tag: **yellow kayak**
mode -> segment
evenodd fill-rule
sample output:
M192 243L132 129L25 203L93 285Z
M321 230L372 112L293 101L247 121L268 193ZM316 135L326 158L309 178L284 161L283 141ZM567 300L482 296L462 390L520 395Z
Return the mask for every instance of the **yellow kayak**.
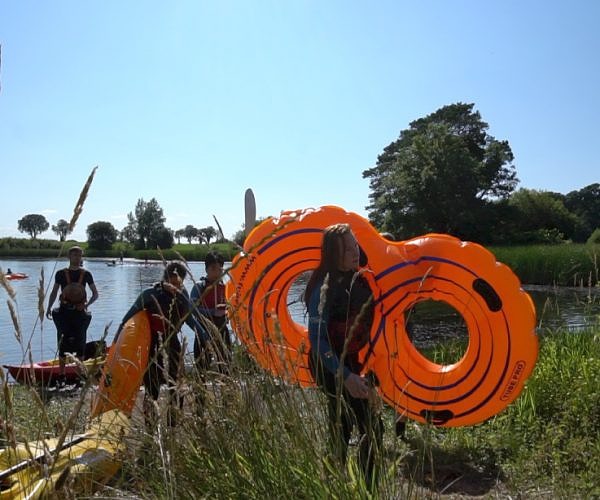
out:
M83 434L69 437L61 444L57 438L20 444L16 447L10 447L0 450L0 500L11 499L37 499L49 496L59 496L64 485L72 495L90 495L113 477L121 467L122 455L125 450L124 438L128 433L130 426L129 417L117 410L111 410L102 414L92 422L88 430Z

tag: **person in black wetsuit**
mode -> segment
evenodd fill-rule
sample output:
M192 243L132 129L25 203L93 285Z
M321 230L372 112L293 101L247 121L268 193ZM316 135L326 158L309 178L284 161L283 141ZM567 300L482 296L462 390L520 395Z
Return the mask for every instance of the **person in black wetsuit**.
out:
M144 411L147 428L154 429L156 422L154 402L158 399L161 385L166 383L169 387L169 400L168 423L172 426L176 424L176 411L181 408L183 402L176 390L175 386L183 369L182 348L178 335L184 322L194 331L200 342L206 343L209 339L207 332L192 314L192 305L188 294L183 284L187 272L185 266L180 262L171 262L166 267L161 281L142 291L122 320L118 330L120 332L124 324L138 312L144 310L149 313L151 336L149 356L149 364L144 376L145 395L144 400Z
M362 254L349 224L336 224L326 228L323 234L320 263L309 279L304 297L309 317L308 331L310 343L309 366L315 380L327 395L331 444L333 456L344 466L346 461L348 446L354 426L357 425L360 436L359 453L359 464L368 488L374 488L376 481L376 469L382 449L383 426L373 383L361 375L362 369L358 354L361 349L367 345L373 318L373 295L366 280L358 270Z
M92 317L91 313L87 310L90 305L97 300L99 295L91 273L82 267L83 250L78 246L73 246L68 250L69 266L56 272L54 285L49 297L46 313L46 317L53 320L57 329L57 348L60 361L61 374L64 379L64 367L67 353L71 353L81 359L84 355L86 343L87 331ZM59 298L60 304L58 308L52 309L60 288L61 293ZM86 284L92 294L87 301Z

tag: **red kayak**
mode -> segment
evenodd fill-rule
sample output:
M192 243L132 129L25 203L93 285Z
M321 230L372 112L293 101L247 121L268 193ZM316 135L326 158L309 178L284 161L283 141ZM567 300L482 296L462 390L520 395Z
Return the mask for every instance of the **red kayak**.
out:
M28 275L24 273L8 273L10 274L5 274L6 279L11 280L19 280L28 278Z
M60 368L58 359L54 359L31 364L13 365L3 365L17 382L28 385L55 386L59 381ZM98 375L106 357L102 356L83 361L83 365L76 363L69 363L65 364L64 379L65 384L71 385L80 382L90 376Z
M60 370L59 359L47 360L49 361L36 362L32 364L26 363L19 365L3 365L14 379L19 383L29 385L50 386L54 386L58 384L60 380ZM91 347L94 347L98 341L93 341L88 343L90 351L86 344L86 350L92 354L80 363L67 363L64 368L64 383L70 385L78 383L87 378L98 376L105 360L106 354L105 346L103 345L96 351L91 351Z

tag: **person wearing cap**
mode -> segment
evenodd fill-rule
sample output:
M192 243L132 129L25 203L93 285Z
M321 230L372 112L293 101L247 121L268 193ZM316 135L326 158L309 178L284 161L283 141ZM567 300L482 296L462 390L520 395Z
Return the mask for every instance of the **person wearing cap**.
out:
M57 329L57 345L60 367L59 383L64 382L64 369L67 352L81 359L84 355L87 333L92 316L88 309L91 304L97 300L99 295L91 272L82 267L83 249L77 245L68 249L69 266L56 272L54 285L49 297L46 312L46 317L53 320ZM54 309L52 307L57 297L60 289L59 306ZM87 301L86 285L91 292L91 297Z

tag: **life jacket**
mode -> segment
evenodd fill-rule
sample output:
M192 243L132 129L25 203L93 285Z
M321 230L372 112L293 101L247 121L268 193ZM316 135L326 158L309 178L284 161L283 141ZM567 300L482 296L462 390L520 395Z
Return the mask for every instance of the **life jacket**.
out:
M208 282L204 276L201 280L201 284L199 287L200 306L203 308L211 311L211 316L214 316L218 305L226 303L225 290L225 286L222 281Z
M85 270L81 269L79 271L79 278L75 283L71 279L71 274L69 268L65 268L63 271L65 275L66 284L62 290L59 298L61 305L72 306L79 305L85 303L87 298L85 287L83 283L85 276Z
M329 304L329 318L327 329L330 343L337 354L341 354L345 346L347 354L355 354L368 343L373 317L372 293L365 279L359 276L353 280L353 273L345 273L338 282L330 283Z

